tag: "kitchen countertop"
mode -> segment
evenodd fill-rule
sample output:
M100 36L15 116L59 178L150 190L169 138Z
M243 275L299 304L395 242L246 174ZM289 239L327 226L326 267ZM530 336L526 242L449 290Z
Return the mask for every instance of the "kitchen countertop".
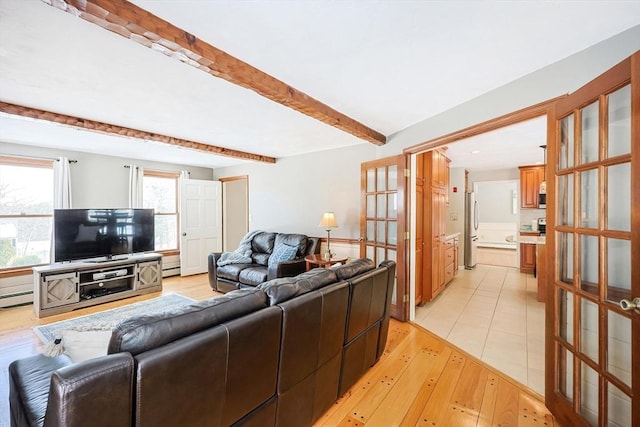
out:
M504 238L508 242L513 242L526 244L530 244L545 245L546 243L546 235L532 236L527 236L519 235L515 239L513 235L509 235Z

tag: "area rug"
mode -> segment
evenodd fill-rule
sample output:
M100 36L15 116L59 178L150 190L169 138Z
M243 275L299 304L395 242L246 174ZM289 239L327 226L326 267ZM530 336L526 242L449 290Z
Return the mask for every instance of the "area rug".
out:
M196 300L174 293L112 309L75 318L35 327L33 328L35 333L45 344L51 342L57 337L61 337L63 331L109 331L118 323L123 320L136 315L145 314L152 314L167 311L193 302Z

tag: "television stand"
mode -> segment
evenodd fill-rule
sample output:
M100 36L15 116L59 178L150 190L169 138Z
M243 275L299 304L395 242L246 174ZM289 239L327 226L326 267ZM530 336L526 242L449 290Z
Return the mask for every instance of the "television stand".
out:
M90 262L84 261L57 263L33 268L34 282L34 311L37 317L45 317L103 303L162 290L162 255L153 253L135 254L123 259L101 260L97 264L94 259Z

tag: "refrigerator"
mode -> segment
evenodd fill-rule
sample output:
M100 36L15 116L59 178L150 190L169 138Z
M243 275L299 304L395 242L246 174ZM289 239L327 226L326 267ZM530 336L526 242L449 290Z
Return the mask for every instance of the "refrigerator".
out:
M465 269L472 269L476 266L477 252L477 248L479 217L479 212L475 192L465 194L465 211L464 256Z

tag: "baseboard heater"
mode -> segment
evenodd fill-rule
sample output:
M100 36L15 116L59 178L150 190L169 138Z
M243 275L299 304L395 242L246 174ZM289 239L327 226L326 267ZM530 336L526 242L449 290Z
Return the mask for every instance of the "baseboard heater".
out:
M33 304L33 291L25 291L21 292L17 292L8 294L0 295L0 308L4 308L16 306L29 304Z
M181 270L179 265L177 266L176 266L165 268L162 269L162 276L163 278L168 277L179 275L181 274Z

